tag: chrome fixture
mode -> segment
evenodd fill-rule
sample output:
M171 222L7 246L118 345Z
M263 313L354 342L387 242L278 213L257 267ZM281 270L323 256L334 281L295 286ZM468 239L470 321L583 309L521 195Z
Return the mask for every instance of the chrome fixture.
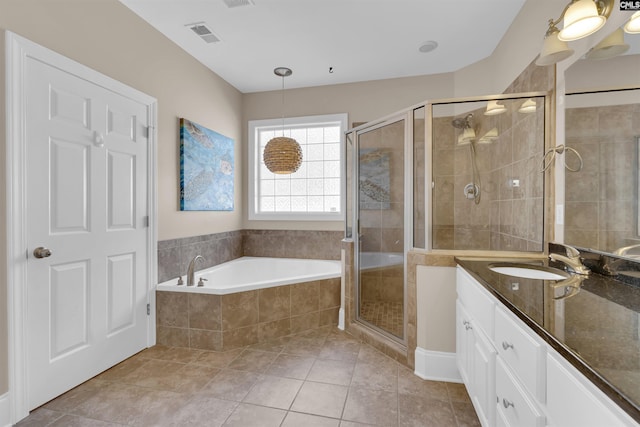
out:
M579 162L579 166L575 168L571 168L567 163L565 158L564 164L566 169L572 172L578 172L582 170L584 163L582 158L578 151L573 148L563 145L558 145L560 146L550 148L546 151L543 157L542 162L542 167L540 172L544 173L551 167L554 161L557 154L563 154L565 151L574 153L577 158Z
M52 252L47 248L43 247L39 247L35 249L34 248L33 254L35 258L45 258L51 256Z
M640 248L640 244L634 244L636 245L632 245L623 247L616 249L613 253L613 255L622 256L628 256L628 252L634 249Z
M200 255L196 255L190 262L188 266L187 275L187 286L193 286L194 284L195 265L197 261L201 260L204 261L204 258Z
M292 75L292 70L285 67L279 67L274 69L274 74L283 78L282 79L282 136L275 137L268 141L263 153L263 160L268 170L276 174L291 174L296 172L299 168L302 162L302 151L300 145L295 139L284 136L284 78Z
M564 9L560 16L557 20L550 19L548 29L546 33L541 51L535 63L541 66L551 65L567 58L574 53L573 49L569 48L566 42L580 39L592 34L602 28L611 14L615 1L613 0L572 0ZM556 27L562 21L563 27L561 31Z
M202 287L204 286L204 282L207 281L208 281L208 279L201 277L200 277L197 285L198 287Z
M575 248L571 246L563 244L555 243L556 244L562 246L566 252L566 256L560 254L552 253L549 254L549 260L561 262L571 271L577 274L588 275L590 271L582 262L579 251Z

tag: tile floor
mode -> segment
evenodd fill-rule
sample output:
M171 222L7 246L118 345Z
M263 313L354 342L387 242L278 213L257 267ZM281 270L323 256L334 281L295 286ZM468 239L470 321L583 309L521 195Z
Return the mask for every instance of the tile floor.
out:
M420 380L411 370L331 326L227 352L215 352L158 346L145 350L32 412L19 426L103 426L126 425L149 426L190 426L295 427L333 426L352 427L371 425L380 426L479 426L479 422L463 385Z
M379 301L361 301L360 318L398 337L402 338L404 331L404 319L403 312L404 304L401 302Z

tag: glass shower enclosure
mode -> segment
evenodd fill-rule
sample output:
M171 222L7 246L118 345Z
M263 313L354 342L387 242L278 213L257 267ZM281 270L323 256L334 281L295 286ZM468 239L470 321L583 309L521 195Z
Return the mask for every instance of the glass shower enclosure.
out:
M543 251L545 203L544 197L545 175L540 168L547 142L549 99L545 93L529 93L425 102L379 120L363 124L347 131L346 138L346 236L354 241L354 312L351 318L402 344L406 344L407 304L407 255L410 250L437 251L484 250L539 252Z

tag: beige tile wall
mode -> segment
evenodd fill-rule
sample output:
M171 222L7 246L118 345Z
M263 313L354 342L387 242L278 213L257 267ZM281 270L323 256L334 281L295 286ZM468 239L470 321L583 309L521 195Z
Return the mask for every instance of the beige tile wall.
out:
M565 177L565 194L566 202L565 219L565 241L578 246L597 249L609 252L621 247L639 243L637 210L638 156L638 144L635 138L640 135L640 104L577 108L566 109L566 142L568 146L576 149L583 158L584 165L582 170L578 172L567 171ZM573 169L577 165L576 160L567 155Z
M162 345L221 351L258 343L294 333L329 325L337 325L341 290L340 278L335 278L224 295L214 295L183 292L156 291L157 343Z

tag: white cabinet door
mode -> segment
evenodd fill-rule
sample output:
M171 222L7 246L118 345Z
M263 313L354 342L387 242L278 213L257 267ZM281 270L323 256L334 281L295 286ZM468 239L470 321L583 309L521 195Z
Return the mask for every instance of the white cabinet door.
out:
M458 368L462 379L468 390L472 387L472 378L469 374L473 367L473 341L474 337L471 329L470 318L463 305L462 305L459 300L456 303L456 355Z
M472 399L482 425L487 426L493 426L495 423L495 382L496 350L481 330L474 329L473 332L474 337L473 342L473 377L474 391Z
M29 57L25 66L26 140L26 197L28 258L27 263L27 331L28 407L33 409L146 347L147 340L148 262L146 217L148 213L147 198L148 106L78 77L71 72ZM51 256L39 258L33 252L38 247L50 248Z

